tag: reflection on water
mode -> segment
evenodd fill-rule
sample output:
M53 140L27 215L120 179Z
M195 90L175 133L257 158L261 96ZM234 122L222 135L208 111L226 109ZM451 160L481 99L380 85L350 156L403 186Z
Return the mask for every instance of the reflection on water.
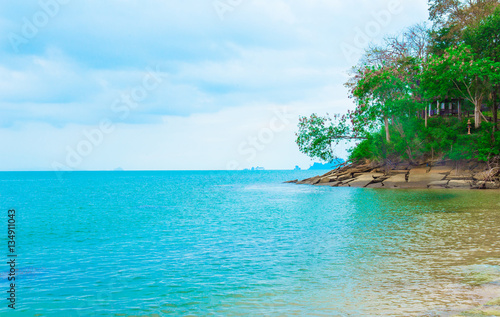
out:
M413 314L438 312L474 306L484 301L484 297L500 296L498 289L490 289L490 294L478 289L477 285L494 281L500 279L500 201L498 192L462 191L421 191L364 190L357 191L350 201L356 211L355 217L359 230L352 233L353 249L364 248L357 241L378 241L375 245L369 243L372 249L353 261L353 265L363 276L358 278L360 283L366 282L366 285L359 285L357 298L366 298L363 304L371 314ZM372 259L368 266L364 264L364 257ZM364 203L367 199L377 203L371 204ZM369 281L365 280L367 275L374 277Z

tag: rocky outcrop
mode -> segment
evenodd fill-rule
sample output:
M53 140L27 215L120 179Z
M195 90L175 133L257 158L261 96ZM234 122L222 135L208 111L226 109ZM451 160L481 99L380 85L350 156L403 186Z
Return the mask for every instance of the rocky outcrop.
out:
M489 168L485 163L474 161L459 162L442 160L440 161L428 161L417 164L411 164L403 162L397 164L357 163L345 164L323 175L310 178L300 181L290 181L297 184L304 184L321 186L342 187L381 188L393 189L397 188L404 189L422 189L426 188L435 189L441 188L462 189L500 189L500 168Z

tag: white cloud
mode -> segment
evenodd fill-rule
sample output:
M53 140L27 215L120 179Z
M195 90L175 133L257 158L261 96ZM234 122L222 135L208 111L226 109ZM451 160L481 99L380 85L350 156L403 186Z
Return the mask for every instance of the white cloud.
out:
M345 71L351 66L341 50L341 43L353 41L357 28L364 28L376 12L387 8L389 0L361 0L348 2L337 0L247 0L234 7L221 21L210 1L113 0L107 1L90 0L84 2L70 1L16 53L5 36L0 44L0 111L0 146L11 153L0 161L0 169L45 169L65 155L66 146L74 146L81 138L81 129L89 129L107 116L117 124L117 131L81 165L81 169L112 169L119 166L128 169L224 169L228 161L237 160L243 168L258 164L270 168L292 168L297 164L306 166L310 160L298 152L294 141L295 121L274 137L273 142L250 163L238 153L238 146L267 126L274 106L288 106L296 117L314 112L325 113L345 112L351 105L343 84L346 80ZM163 82L123 120L110 109L113 102L141 83L147 68L158 65L162 69ZM5 3L0 4L0 23L6 34L22 32L24 18L31 19L41 8L35 3ZM381 40L386 33L391 33L427 18L426 0L403 2L403 12L397 15L372 40Z

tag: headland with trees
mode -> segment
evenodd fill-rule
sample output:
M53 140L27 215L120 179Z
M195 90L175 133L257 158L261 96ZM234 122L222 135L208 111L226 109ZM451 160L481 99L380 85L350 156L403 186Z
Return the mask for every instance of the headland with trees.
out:
M500 166L500 134L498 122L498 106L500 99L500 0L429 0L430 21L409 27L399 34L386 37L382 43L367 47L360 61L351 70L349 80L345 84L355 105L348 113L322 116L314 114L300 118L296 142L302 152L313 158L328 162L336 158L335 147L340 142L355 141L356 145L350 151L349 161L355 165L342 167L354 169L358 166L369 166L373 171L406 170L421 168L431 170L433 166L447 166L467 174L460 178L476 182L477 187L494 187L499 182ZM475 175L480 173L486 173L479 180ZM478 185L477 180L485 183Z

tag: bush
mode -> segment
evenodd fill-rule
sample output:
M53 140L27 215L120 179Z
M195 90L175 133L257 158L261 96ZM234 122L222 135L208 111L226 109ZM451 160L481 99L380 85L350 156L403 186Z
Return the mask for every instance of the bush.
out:
M350 151L350 160L366 159L380 161L397 158L402 160L415 161L425 159L441 157L457 160L477 159L483 162L500 155L500 132L493 133L493 123L484 122L480 129L473 130L471 135L467 134L467 118L460 120L454 117L446 118L440 117L436 118L429 118L427 129L422 119L409 119L399 125L399 129L392 124L390 128L391 142L387 143L385 139L385 132L383 128L378 132L372 134Z

